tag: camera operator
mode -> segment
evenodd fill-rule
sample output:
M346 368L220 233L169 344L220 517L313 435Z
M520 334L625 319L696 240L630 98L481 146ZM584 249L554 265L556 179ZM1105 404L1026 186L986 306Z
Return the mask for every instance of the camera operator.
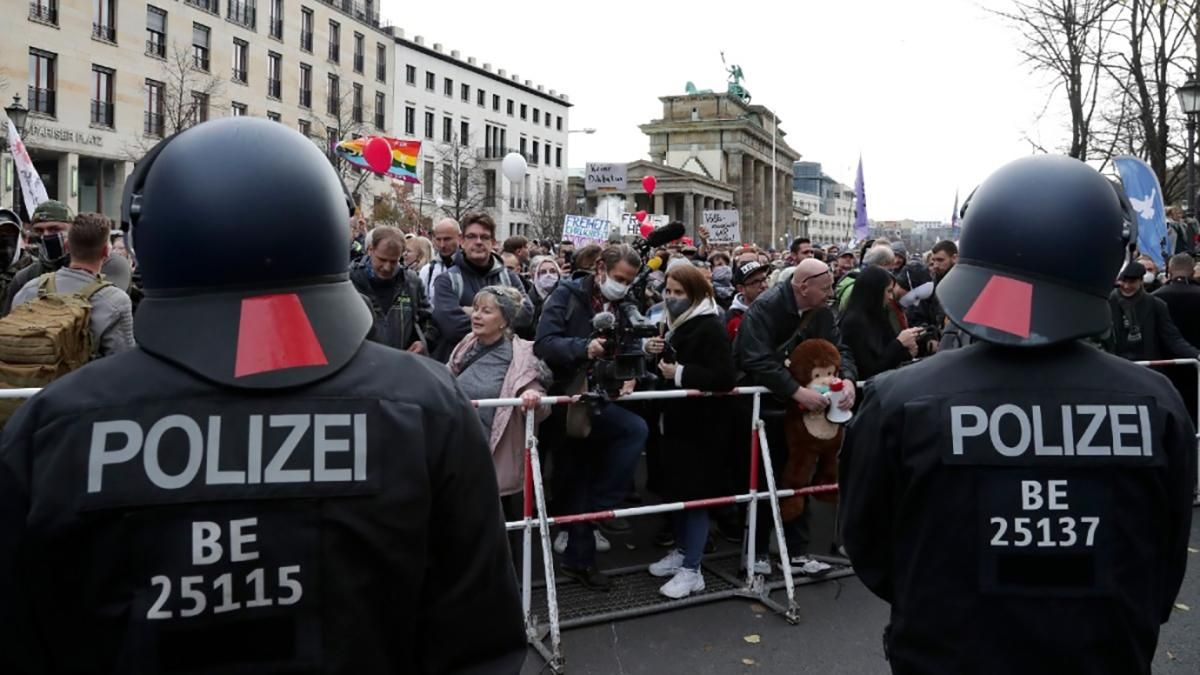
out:
M644 419L614 403L576 403L574 411L558 405L545 427L552 436L565 432L562 444L553 444L555 455L556 510L561 513L578 513L612 508L619 504L627 492L649 432ZM587 389L589 371L595 361L606 354L607 339L593 337L593 318L602 311L620 315L631 301L626 296L642 265L641 258L629 245L617 244L604 248L593 272L579 279L562 280L545 301L533 352L551 368L554 377L550 394L581 394ZM592 590L610 590L612 581L596 567L594 523L580 523L567 526L569 540L562 561L562 572ZM635 383L630 379L621 392L631 391Z

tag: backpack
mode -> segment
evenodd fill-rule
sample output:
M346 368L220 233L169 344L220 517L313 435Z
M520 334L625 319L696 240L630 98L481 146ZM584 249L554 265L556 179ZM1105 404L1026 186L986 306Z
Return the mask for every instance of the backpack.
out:
M56 292L55 272L39 276L37 297L27 303L14 307L8 315L0 319L0 388L42 387L85 364L95 356L97 349L90 329L91 298L102 289L113 285L100 277L72 294ZM18 399L0 399L0 423L5 422L22 401Z
M464 284L461 271L456 265L446 270L445 274L449 275L450 280L455 298L459 298L460 302ZM499 276L499 284L494 284L506 287L513 287L509 276L509 272L506 268ZM523 291L525 289L519 288Z

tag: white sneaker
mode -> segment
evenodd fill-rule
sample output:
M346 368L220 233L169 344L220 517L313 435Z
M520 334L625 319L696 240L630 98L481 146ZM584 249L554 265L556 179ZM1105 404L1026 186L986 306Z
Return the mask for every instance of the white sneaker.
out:
M556 537L553 544L553 549L556 553L561 555L566 549L568 542L568 534L565 530L559 532Z
M819 575L829 570L833 567L826 563L802 555L791 558L791 563L794 569L801 574L810 575Z
M601 553L610 551L612 547L610 542L603 536L599 530L594 531L594 535L596 550Z
M694 592L705 590L705 583L702 573L697 570L680 568L673 577L659 589L660 594L673 599L682 599Z
M677 549L673 549L667 555L657 562L650 565L649 570L650 574L657 577L668 577L676 575L680 570L684 560L682 552Z
M765 557L758 557L753 566L753 573L757 575L768 576L771 574L772 570L771 564L769 559ZM746 567L746 558L743 556L740 569L745 571Z

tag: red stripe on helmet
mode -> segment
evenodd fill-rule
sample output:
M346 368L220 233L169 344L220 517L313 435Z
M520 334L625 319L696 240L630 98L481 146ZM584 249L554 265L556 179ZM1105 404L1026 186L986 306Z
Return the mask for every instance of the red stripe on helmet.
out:
M297 294L279 294L247 298L242 301L235 369L235 378L297 367L327 365L328 361Z
M1028 338L1030 334L1033 286L1029 283L997 275L990 279L963 318L965 322L998 330L1024 338Z

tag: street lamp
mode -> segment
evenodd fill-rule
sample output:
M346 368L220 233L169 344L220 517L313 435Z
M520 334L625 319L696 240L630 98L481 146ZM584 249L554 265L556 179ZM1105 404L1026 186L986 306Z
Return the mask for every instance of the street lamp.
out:
M568 130L568 134L580 133L588 135L594 134L597 130L594 128L585 128L581 129Z
M1188 80L1175 91L1181 108L1187 118L1186 126L1188 135L1188 146L1186 163L1187 169L1187 210L1193 213L1195 209L1195 142L1196 118L1200 110L1200 83L1196 79L1195 73L1192 73Z
M29 110L21 104L19 94L13 96L13 104L4 108L5 113L16 129L18 136L23 136ZM13 179L13 210L23 222L28 219L22 216L24 209L19 175L15 175ZM14 173L17 169L15 154L12 148L8 148L14 155L13 161ZM7 139L7 132L3 135Z

